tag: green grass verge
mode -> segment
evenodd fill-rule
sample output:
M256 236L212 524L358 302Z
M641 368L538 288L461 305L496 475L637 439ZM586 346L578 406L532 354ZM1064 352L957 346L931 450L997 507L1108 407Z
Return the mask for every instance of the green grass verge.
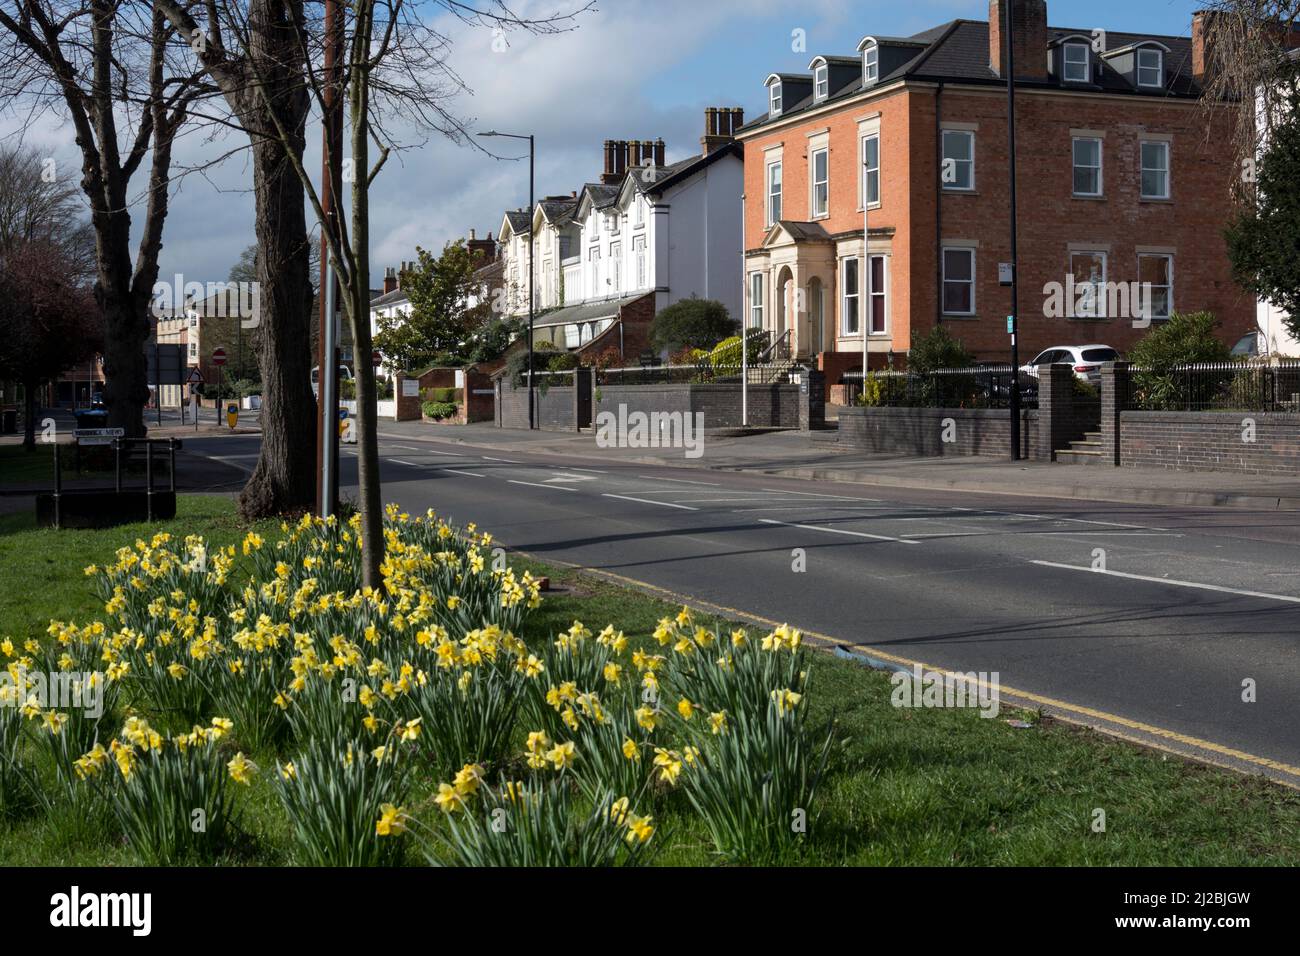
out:
M815 726L835 720L833 758L809 827L809 842L791 862L815 865L1300 865L1300 793L1258 778L1188 762L1022 712L985 720L972 710L904 710L891 707L889 675L814 652L810 698ZM0 517L0 636L41 633L50 617L85 619L100 612L81 569L153 530L141 524L103 531L37 531L28 515ZM547 595L525 636L539 642L579 619L596 631L607 622L646 640L659 619L677 609L656 598L574 571L522 558L514 562L551 578L558 591ZM0 824L0 865L117 865L132 862L114 829L85 825L84 821L30 817ZM276 756L254 754L263 772L250 789L239 788L242 838L227 863L279 865L291 860L292 841L269 780ZM714 864L707 836L679 801L660 813L657 864ZM162 525L175 534L200 533L216 544L235 543L244 533L227 498L181 496L177 520ZM437 815L426 799L436 781L421 778L409 806L421 818ZM1105 811L1106 831L1093 832L1096 809ZM1031 729L1015 729L1005 721L1012 716L1029 720Z

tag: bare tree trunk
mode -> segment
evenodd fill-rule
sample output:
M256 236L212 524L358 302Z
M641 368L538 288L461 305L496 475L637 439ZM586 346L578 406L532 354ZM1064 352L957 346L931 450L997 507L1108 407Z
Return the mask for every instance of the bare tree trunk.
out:
M250 57L255 57L254 72L265 85L266 96L241 88L234 104L243 128L253 132L277 128L269 109L276 110L289 141L254 134L253 145L260 317L254 333L263 386L262 441L256 469L240 496L240 512L248 519L311 508L315 492L315 401L310 390L312 288L309 274L310 242L307 232L302 184L285 150L301 158L305 145L303 127L309 103L304 77L305 65L297 40L294 8L301 4L276 0L254 0L250 8Z

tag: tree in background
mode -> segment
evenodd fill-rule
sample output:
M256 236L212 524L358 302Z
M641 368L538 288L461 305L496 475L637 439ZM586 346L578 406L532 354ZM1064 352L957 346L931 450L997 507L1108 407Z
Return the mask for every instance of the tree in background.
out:
M447 244L437 259L425 249L417 247L417 267L401 276L401 287L410 301L410 314L379 318L374 344L391 365L407 371L419 370L434 364L465 364L471 349L471 339L490 315L490 302L470 308L468 298L478 288L473 274L481 264L461 239Z
M1264 152L1258 164L1257 190L1253 202L1242 205L1238 219L1225 232L1235 280L1246 290L1277 305L1289 315L1285 323L1293 336L1300 337L1300 96L1294 94L1288 101L1284 121L1273 126Z
M1204 0L1199 5L1204 15L1204 43L1208 58L1206 88L1203 104L1210 116L1230 109L1234 129L1231 143L1217 145L1231 149L1243 174L1235 180L1239 196L1249 194L1260 145L1271 137L1274 126L1282 121L1300 75L1300 60L1288 52L1295 31L1300 25L1300 0ZM1241 104L1255 104L1256 109L1239 108Z
M144 344L151 330L150 312L167 209L173 143L195 100L206 92L186 61L190 43L167 27L161 15L150 5L97 0L5 0L0 3L0 85L9 103L29 104L34 112L52 111L71 124L81 156L80 185L89 203L96 244L94 295L104 318L105 399L110 426L123 428L128 438L144 435L143 408L149 396ZM137 225L138 244L133 258L131 207L140 201L130 193L131 180L142 167L148 170L148 186L143 192L143 215ZM70 175L53 167L56 180Z
M652 347L661 352L676 353L684 349L697 349L708 350L736 332L737 324L720 301L692 297L674 303L657 313L651 325L650 334Z
M69 369L92 358L102 347L103 322L90 287L76 278L76 261L68 256L61 243L51 238L15 243L0 254L0 375L21 382L25 395L24 447L34 450L38 387Z

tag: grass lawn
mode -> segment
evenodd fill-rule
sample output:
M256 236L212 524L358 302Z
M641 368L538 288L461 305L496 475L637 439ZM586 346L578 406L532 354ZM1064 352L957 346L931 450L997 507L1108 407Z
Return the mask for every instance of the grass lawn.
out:
M815 726L834 720L835 749L810 819L808 843L791 862L818 865L1300 865L1300 793L1270 782L1190 763L1021 712L984 720L973 710L908 710L891 707L888 675L813 651L810 697ZM38 531L26 515L0 517L0 637L41 633L51 617L84 620L100 611L80 569L149 532L143 524L104 531ZM579 618L595 631L608 622L645 641L659 619L677 609L655 598L577 572L519 558L516 564L549 576L559 591L548 595L523 636L541 642ZM132 862L110 822L28 817L0 825L0 865L106 865ZM284 864L292 851L290 834L268 778L276 755L253 754L263 771L250 789L239 788L243 837L230 863ZM658 817L658 864L707 865L715 862L707 835L680 801L667 800ZM200 533L216 544L234 543L244 535L227 498L182 496L177 520L163 525L174 534ZM434 780L421 780L409 807L422 818L437 815L426 799ZM1105 810L1106 832L1091 829L1096 809ZM1006 722L1015 716L1035 726L1018 730Z

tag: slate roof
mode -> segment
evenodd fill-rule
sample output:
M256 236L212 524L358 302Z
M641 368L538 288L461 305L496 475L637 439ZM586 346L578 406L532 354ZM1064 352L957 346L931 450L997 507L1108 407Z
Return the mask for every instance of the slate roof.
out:
M876 88L901 79L924 81L954 81L977 84L1004 85L1004 81L989 66L989 22L958 19L905 38L875 37L882 47L900 48L904 62L869 86ZM1186 37L1106 31L1107 54L1141 42L1155 41L1169 48L1164 61L1168 77L1166 95L1189 98L1200 96L1201 90L1191 76L1192 42ZM782 120L813 107L821 107L866 91L860 71L852 78L831 89L826 99L816 103L810 88L811 74L781 73L776 75L805 85L810 91L795 102L786 101L777 119ZM1130 81L1111 67L1104 53L1096 58L1104 65L1097 83L1061 85L1055 77L1044 81L1017 81L1023 87L1037 86L1134 95L1152 95L1149 90L1138 91ZM1075 33L1091 38L1093 28L1047 27L1049 46ZM775 120L766 113L743 125L741 132L749 132ZM830 63L846 58L825 56Z
M531 211L527 210L508 210L505 215L513 232L517 234L525 234L529 232L531 227Z

